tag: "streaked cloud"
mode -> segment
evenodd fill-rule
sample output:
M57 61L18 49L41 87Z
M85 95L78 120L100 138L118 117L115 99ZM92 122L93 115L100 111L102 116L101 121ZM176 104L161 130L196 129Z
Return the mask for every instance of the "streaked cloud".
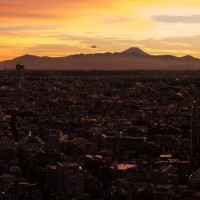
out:
M132 21L132 18L124 15L120 15L114 14L116 15L110 15L100 20L100 23L112 23L110 24L115 23L121 23L128 22Z
M162 15L156 15L158 16L154 16L151 18L155 21L162 22L174 22L189 23L198 23L196 24L200 23L200 15L196 15L184 16L178 16Z
M48 30L57 28L56 26L50 25L28 25L18 26L14 25L16 26L1 26L0 29L1 32L0 33L6 31L4 32L11 31L18 31L33 30Z
M165 38L159 39L148 38L144 40L131 41L134 43L142 45L143 48L151 54L156 55L168 54L180 56L189 55L191 55L195 57L199 57L200 55L200 46L195 44L197 44L200 43L200 35L198 36L178 36Z
M0 19L1 23L0 32L0 60L11 58L24 54L35 54L43 56L63 56L78 53L115 52L121 51L132 46L137 46L151 53L157 54L166 53L178 55L189 53L200 58L200 51L198 46L200 31L198 24L200 23L200 2L196 0L171 0L167 1L155 0L96 0L75 0L71 1L67 0L43 0L39 1L29 0L0 0ZM99 48L89 48L94 45Z

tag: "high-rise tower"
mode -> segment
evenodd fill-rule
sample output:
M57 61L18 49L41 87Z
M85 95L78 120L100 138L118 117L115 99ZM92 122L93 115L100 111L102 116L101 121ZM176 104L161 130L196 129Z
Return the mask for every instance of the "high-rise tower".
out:
M21 82L24 78L24 65L20 65L19 62L16 66L16 80L17 82Z
M192 124L191 141L191 155L193 159L198 159L196 160L200 159L200 102L195 102L193 103L192 118Z
M83 172L79 165L74 163L62 162L60 162L55 165L51 166L49 165L47 169L47 183L49 188L53 195L58 197L59 199L60 200L72 200L70 199L82 200L83 198L83 190L84 186L83 177Z

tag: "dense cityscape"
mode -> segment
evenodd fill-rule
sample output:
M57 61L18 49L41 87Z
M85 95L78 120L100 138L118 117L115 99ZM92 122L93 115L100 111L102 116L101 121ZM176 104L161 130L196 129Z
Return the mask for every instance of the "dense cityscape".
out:
M200 199L200 107L198 103L200 91L200 71L91 71L46 71L26 70L23 65L17 64L15 70L0 70L0 77L0 200L97 200L158 200L163 199L168 200Z

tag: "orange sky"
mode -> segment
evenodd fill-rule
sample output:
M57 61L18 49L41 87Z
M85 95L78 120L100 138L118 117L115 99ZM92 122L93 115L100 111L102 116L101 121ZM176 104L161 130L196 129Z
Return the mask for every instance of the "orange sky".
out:
M10 59L25 54L31 54L43 56L64 56L77 53L115 52L124 50L130 47L139 47L151 54L173 54L179 56L189 54L194 56L200 58L200 0L170 0L166 1L160 0L81 0L75 0L71 1L67 0L34 0L0 0L0 19L1 23L0 30L0 60ZM91 48L91 46L97 46L97 48Z

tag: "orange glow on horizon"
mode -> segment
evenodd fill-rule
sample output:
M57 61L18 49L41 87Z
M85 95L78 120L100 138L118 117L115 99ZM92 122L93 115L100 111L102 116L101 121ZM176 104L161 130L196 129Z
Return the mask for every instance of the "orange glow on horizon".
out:
M200 48L198 44L200 41L200 30L199 26L200 20L200 3L195 0L173 0L168 1L156 0L123 0L125 1L113 0L108 1L104 0L79 0L69 1L59 0L55 1L51 0L45 0L36 2L32 0L27 1L23 0L10 0L6 1L0 0L1 23L0 32L0 61L27 54L56 57L79 53L116 52L122 51L132 46L136 46L152 54L171 54L181 56L188 54L200 58ZM89 48L94 45L98 47L94 49Z

